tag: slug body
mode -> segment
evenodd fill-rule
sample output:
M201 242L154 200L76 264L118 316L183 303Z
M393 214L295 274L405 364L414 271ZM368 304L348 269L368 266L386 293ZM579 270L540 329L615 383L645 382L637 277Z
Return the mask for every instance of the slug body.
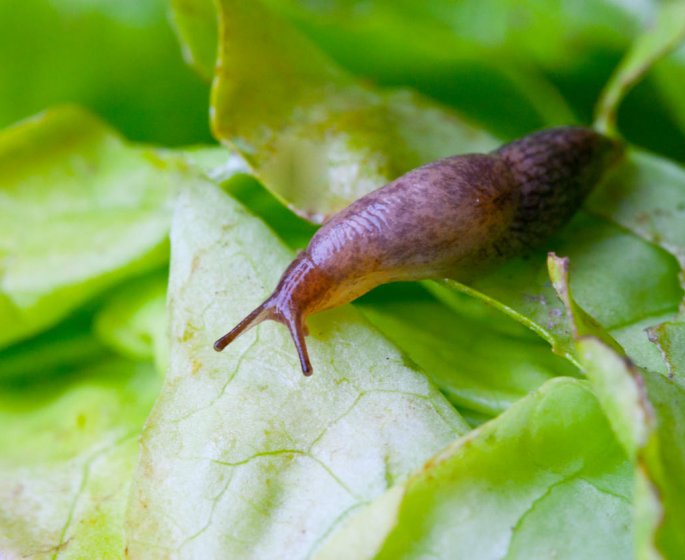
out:
M491 154L472 154L449 157L420 167L356 201L327 221L285 271L272 295L233 329L214 344L219 352L245 330L267 319L279 321L290 329L305 376L312 372L304 337L307 333L305 319L310 314L350 302L378 285L392 281L450 277L464 281L498 260L519 254L539 244L569 219L620 153L618 144L589 128L565 127L539 132L505 145Z

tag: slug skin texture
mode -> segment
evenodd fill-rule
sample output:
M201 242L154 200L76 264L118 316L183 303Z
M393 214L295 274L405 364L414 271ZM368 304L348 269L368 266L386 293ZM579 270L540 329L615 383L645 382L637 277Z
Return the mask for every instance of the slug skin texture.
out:
M221 351L244 331L267 319L279 321L290 329L305 376L313 373L305 342L307 315L350 302L378 285L394 281L449 277L465 281L500 260L520 254L540 244L571 218L603 175L618 159L622 151L619 143L585 127L563 127L538 132L505 145L490 154L471 154L448 157L415 169L352 203L323 225L285 271L272 295L215 344L215 350Z

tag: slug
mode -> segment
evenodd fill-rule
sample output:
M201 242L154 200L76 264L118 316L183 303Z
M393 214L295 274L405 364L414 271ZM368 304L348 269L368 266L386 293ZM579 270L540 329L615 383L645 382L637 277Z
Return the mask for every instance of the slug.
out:
M589 128L579 127L561 127L540 131L505 145L490 154L471 154L448 157L419 167L355 201L324 224L284 272L273 293L229 332L216 341L214 348L220 352L244 331L267 319L283 323L290 330L304 375L311 375L312 369L305 341L308 332L305 321L308 315L350 302L378 285L389 282L448 277L465 281L499 260L517 255L540 244L574 214L584 199L622 152L620 144Z

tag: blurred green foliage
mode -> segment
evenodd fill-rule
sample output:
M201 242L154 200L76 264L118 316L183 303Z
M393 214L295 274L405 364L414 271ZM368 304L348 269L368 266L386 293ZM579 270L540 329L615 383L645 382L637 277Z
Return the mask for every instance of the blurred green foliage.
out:
M94 111L132 140L174 145L211 141L207 112L209 89L184 63L168 17L168 4L166 0L3 0L0 4L0 128L57 104L78 103Z

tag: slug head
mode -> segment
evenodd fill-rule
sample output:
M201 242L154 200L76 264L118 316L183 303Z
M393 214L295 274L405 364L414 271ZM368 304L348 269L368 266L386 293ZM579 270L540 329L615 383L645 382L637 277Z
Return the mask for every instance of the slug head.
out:
M308 314L326 307L326 296L331 282L312 262L305 252L301 252L285 271L271 296L239 322L233 329L217 340L214 344L215 351L221 351L244 332L266 320L272 320L284 324L289 330L298 354L302 370L305 376L311 375L313 371L306 344L305 337L308 333L305 321Z

